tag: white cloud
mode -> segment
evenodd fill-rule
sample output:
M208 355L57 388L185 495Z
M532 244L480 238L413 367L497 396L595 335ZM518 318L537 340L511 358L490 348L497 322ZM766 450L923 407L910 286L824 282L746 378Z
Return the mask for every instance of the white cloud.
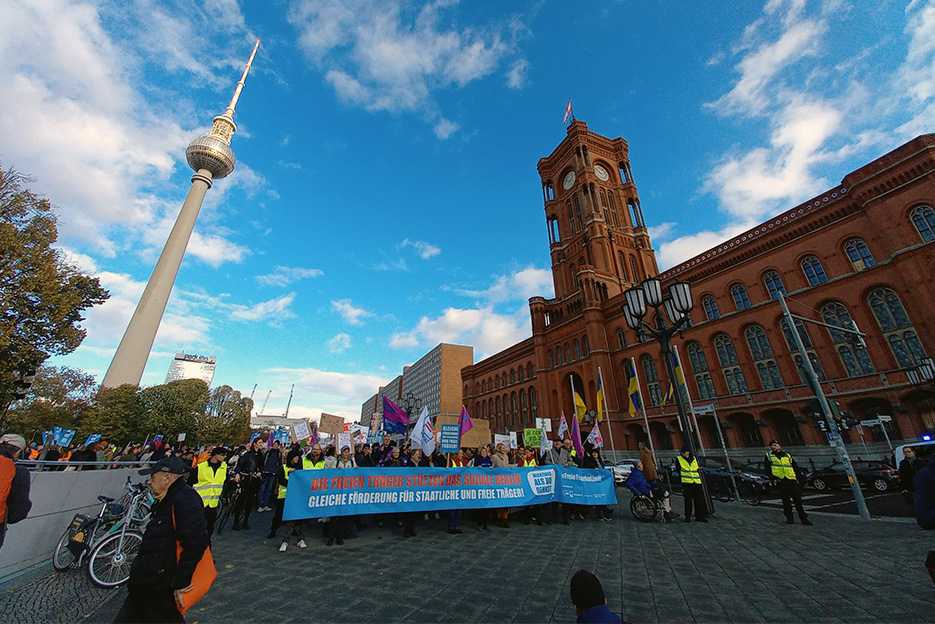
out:
M718 231L703 231L680 237L673 240L656 244L657 251L656 256L660 271L665 271L682 262L714 247L728 239L748 229L753 223L747 224L731 224Z
M373 313L363 308L355 307L350 299L345 299L331 302L332 309L340 314L349 325L360 325L364 323L361 319L374 316Z
M909 101L905 106L912 115L911 119L900 126L897 130L905 137L914 136L931 131L932 121L935 116L935 2L929 2L919 8L912 5L907 7L908 22L905 32L909 35L910 40L906 58L898 72L896 82L897 93L907 93Z
M403 249L407 247L413 247L417 252L421 258L426 259L439 255L442 251L439 247L423 241L411 241L407 238L397 245L397 249Z
M458 294L483 300L492 303L497 303L511 301L524 301L534 296L539 296L550 298L554 296L554 285L551 270L529 266L508 275L497 276L491 286L484 290L454 289Z
M326 345L331 353L339 353L344 351L351 347L351 337L345 333L339 333L327 341Z
M523 59L518 59L512 66L507 75L507 84L510 89L520 89L524 87L526 83L529 64L527 60Z
M296 293L292 292L274 299L249 306L238 304L228 304L232 310L230 319L240 321L269 321L274 324L281 320L296 317L289 308L295 298Z
M411 331L393 333L388 346L395 349L418 347L430 347L442 342L473 345L475 352L475 358L480 358L500 351L530 336L531 330L528 308L523 306L510 315L498 314L489 306L471 309L448 308L437 318L422 317Z
M306 268L277 266L272 273L265 275L257 276L256 280L262 285L286 286L294 282L302 279L319 277L323 274L322 270Z
M301 0L293 4L288 18L299 33L299 44L312 62L321 68L340 99L373 111L420 111L435 127L435 133L441 139L448 138L459 127L439 114L432 92L441 89L463 86L486 77L503 64L512 60L509 82L514 89L522 85L526 62L517 58L512 41L518 27L457 28L445 19L457 3L445 1L430 3L418 9L398 1L386 0Z
M287 397L289 385L295 383L295 395L299 400L299 404L308 402L308 396L319 398L321 402L337 400L345 404L356 405L356 415L359 416L361 403L377 392L380 386L385 384L386 380L375 375L337 372L311 368L272 368L261 371L273 375L280 380L279 386ZM290 416L294 414L290 411Z

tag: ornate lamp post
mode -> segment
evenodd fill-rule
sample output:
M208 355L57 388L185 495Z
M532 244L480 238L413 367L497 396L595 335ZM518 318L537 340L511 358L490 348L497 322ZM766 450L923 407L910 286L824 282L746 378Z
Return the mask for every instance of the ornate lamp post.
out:
M626 302L622 307L627 325L634 330L647 332L659 343L668 378L674 382L676 377L672 355L672 338L676 333L680 334L687 322L693 306L689 282L676 281L669 288L668 298L664 295L661 280L657 278L648 278L642 282L640 286L631 288L625 292ZM690 416L687 412L681 391L678 388L674 394L680 425L686 445L691 450L692 454L697 456L697 449ZM713 507L703 476L702 483L708 513L714 512ZM651 306L652 310L650 314L650 322L643 321Z
M920 364L915 367L906 370L907 375L911 383L916 387L923 388L929 387L935 391L935 358L929 357L921 360Z
M412 413L419 410L421 407L421 399L417 397L410 391L404 396L400 397L398 405L406 414L410 422L406 430L407 439L413 425L412 422Z

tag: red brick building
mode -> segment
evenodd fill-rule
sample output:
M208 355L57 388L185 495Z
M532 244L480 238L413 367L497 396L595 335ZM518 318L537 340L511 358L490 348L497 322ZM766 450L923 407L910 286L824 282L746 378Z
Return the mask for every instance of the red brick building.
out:
M935 432L935 392L912 387L904 371L935 350L935 281L935 135L923 135L851 173L837 186L661 274L665 288L676 279L690 282L695 303L690 325L676 341L693 403L713 404L730 446L760 448L772 437L791 445L826 445L825 437L807 419L805 403L812 395L797 367L801 361L775 295L783 291L793 314L848 327L852 321L866 334L865 347L846 334L808 323L798 328L828 397L837 400L845 414L860 419L891 414L888 432L892 439L915 439L924 431ZM657 344L628 328L622 315L623 292L658 271L629 164L627 142L594 134L580 120L569 125L566 137L550 156L539 160L556 298L530 298L533 337L462 370L464 401L472 416L490 419L492 431L519 430L537 418L573 414L572 385L594 411L600 367L616 449L632 451L645 435L643 418L629 417L625 369L631 359L636 364L655 448L677 448L683 443L673 402L661 406L668 384ZM704 445L715 446L714 416L698 417ZM884 438L879 427L862 429L867 442ZM854 430L845 433L853 443L859 440Z

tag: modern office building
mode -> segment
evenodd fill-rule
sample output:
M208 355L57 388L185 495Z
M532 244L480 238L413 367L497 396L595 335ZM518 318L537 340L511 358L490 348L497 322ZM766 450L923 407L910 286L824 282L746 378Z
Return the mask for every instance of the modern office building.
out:
M887 432L891 440L910 439L935 430L935 391L911 385L905 371L935 351L935 212L935 135L923 135L845 176L842 183L661 274L664 291L676 280L689 281L695 305L689 326L676 340L689 393L696 404L712 405L715 413L698 417L704 446L719 446L714 419L722 425L728 446L761 448L774 437L790 445L827 445L824 435L810 419L806 403L813 396L800 371L803 359L783 318L777 293L784 293L794 314L835 326L856 327L866 335L863 344L846 333L804 322L799 328L808 357L822 380L825 395L839 403L844 414L861 421L888 414ZM659 273L629 161L627 143L621 138L611 140L589 130L584 122L574 121L556 151L539 162L556 297L530 299L533 337L463 369L462 393L470 414L489 419L492 431L521 430L537 416L556 419L574 413L572 387L585 398L590 420L595 409L599 368L617 449L632 450L646 435L643 417L634 418L628 413L627 369L634 361L655 447L670 450L683 444L674 403L663 405L668 383L658 343L629 329L623 315L624 291ZM881 427L876 426L844 432L850 443L885 440Z
M166 376L165 383L185 379L201 379L210 387L212 383L216 368L217 359L212 356L206 356L191 354L177 353L171 363Z

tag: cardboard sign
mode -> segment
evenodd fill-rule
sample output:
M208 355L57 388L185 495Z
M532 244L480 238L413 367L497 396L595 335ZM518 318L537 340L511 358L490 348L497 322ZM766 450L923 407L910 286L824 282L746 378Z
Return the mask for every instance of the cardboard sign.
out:
M552 432L551 419L547 418L536 418L536 427L541 430L543 429L548 432Z
M497 445L502 444L507 448L510 448L510 436L505 434L494 434L494 449Z
M299 422L292 426L292 433L295 437L295 441L307 439L311 436L307 421L304 420Z
M528 447L534 447L538 448L540 446L543 432L541 429L525 428L523 434L524 445Z
M440 453L456 453L460 450L459 427L457 424L445 424L440 427L439 436L440 434L439 447Z
M510 442L508 448L513 449L518 449L517 432L511 431L509 434Z
M336 452L339 454L344 447L348 447L352 452L354 447L351 442L351 432L339 432L337 435L337 439Z
M187 433L179 433L178 436L177 441L181 442L184 441L185 441Z
M490 444L491 440L491 435L489 425L489 421L481 418L472 418L473 428L467 431L464 435L461 441L461 446L468 448L477 448L482 445ZM455 415L443 415L439 414L436 418L435 428L439 429L446 424L458 425L459 416Z
M344 419L338 416L325 413L322 413L320 423L318 428L320 432L331 434L338 434L345 431Z

